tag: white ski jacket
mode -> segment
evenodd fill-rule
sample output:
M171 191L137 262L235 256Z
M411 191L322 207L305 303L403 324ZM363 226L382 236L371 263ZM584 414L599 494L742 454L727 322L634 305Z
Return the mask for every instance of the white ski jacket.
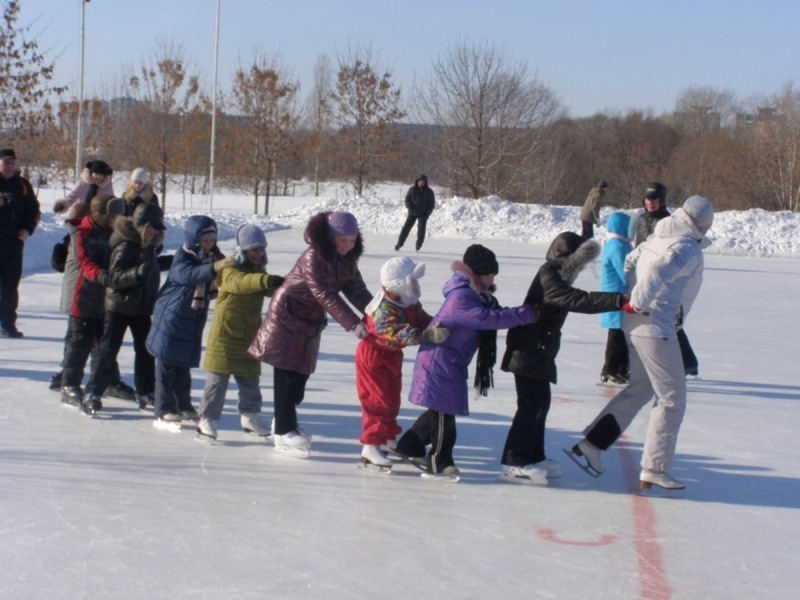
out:
M681 207L670 216L659 221L653 234L628 255L625 265L626 280L631 294L630 304L640 312L634 315L625 313L623 320L623 330L634 336L668 339L676 339L676 326L678 313L682 305L684 321L701 287L704 264L702 249L709 246L710 242L697 228L691 218Z

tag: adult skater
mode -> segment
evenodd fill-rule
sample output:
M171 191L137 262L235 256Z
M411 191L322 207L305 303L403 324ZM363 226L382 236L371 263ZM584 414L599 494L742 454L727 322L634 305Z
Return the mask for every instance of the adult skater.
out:
M415 247L418 252L423 245L426 233L426 223L435 206L435 194L428 184L427 175L421 174L407 192L404 202L409 214L401 230L395 249L396 252L403 246L415 222L417 222L417 237Z
M685 484L673 478L670 472L673 466L677 439L686 405L686 384L680 350L676 335L675 319L681 307L688 312L701 287L704 263L702 249L710 244L705 235L713 223L713 207L706 197L692 196L675 213L658 224L653 235L631 253L626 261L626 273L631 291L631 301L622 308L627 313L622 322L629 341L631 374L629 384L606 406L583 432L585 437L572 448L572 457L588 471L598 475L603 473L601 451L606 450L618 439L641 409L655 398L651 414L641 462L640 485L644 490L654 486L668 490L682 490Z

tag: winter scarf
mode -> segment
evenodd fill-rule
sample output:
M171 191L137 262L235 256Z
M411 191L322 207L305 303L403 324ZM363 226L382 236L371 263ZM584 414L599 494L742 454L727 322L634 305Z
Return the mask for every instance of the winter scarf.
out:
M497 330L484 330L480 332L478 349L474 382L474 387L477 397L488 395L488 389L493 386L493 368L496 362L497 346ZM497 300L492 294L494 290L494 285L488 292L482 293L480 295L484 305L491 308L498 308L499 304Z
M218 287L217 280L215 279L210 282L197 284L192 300L191 307L196 310L205 308L208 303L216 298L218 294ZM196 252L192 251L185 243L182 247L185 252L198 258L204 264L212 263L218 258L212 253L206 255L202 251Z

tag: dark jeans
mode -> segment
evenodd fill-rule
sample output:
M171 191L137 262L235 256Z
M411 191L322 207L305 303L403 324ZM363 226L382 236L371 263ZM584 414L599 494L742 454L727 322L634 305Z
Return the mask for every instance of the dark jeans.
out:
M93 365L99 365L102 359L101 351L99 342L103 334L103 319L85 319L77 317L70 317L63 361L62 386L79 386L82 381L87 360L91 353ZM88 384L86 392L91 393L90 387Z
M309 376L295 371L274 368L273 386L274 390L274 401L275 435L284 435L298 428L297 412L296 407L304 400L305 388Z
M431 449L427 454L428 465L432 472L439 473L449 466L454 466L453 451L457 437L455 416L428 409L418 418L410 429L404 433L397 444L397 450L407 456L420 458L426 455L426 446L430 445Z
M586 221L582 221L582 236L585 241L594 237L593 227L593 223Z
M510 428L504 448L501 462L505 465L522 467L540 462L546 458L544 446L546 420L551 404L551 393L550 384L548 380L533 379L515 375L515 384L517 395L517 409Z
M106 312L104 322L104 332L100 343L102 354L101 362L97 366L93 377L94 381L95 392L102 395L108 385L114 382L114 375L117 363L117 358L126 330L130 328L133 339L135 356L134 363L134 383L136 392L140 394L148 394L153 393L155 386L155 360L146 348L145 342L151 327L151 317L147 315L138 315L134 316L111 312Z
M10 247L13 245L3 240L0 250L0 326L7 331L12 331L16 329L17 311L19 300L18 288L21 279L23 258L21 241L18 252Z
M426 233L426 225L428 217L418 217L409 212L406 220L402 228L398 239L397 246L402 248L415 222L417 222L417 232L416 249L419 250L422 246L424 242Z
M155 417L159 418L168 413L176 413L193 408L191 401L191 372L190 368L167 363L156 359L155 406Z
M620 329L609 328L605 353L605 362L602 370L601 375L618 375L627 378L629 373L629 360L628 347L624 332Z

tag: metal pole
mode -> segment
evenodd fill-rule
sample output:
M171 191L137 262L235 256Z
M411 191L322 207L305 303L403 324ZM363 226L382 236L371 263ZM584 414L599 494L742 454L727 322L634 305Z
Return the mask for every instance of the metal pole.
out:
M77 128L76 161L75 166L76 180L80 177L81 171L83 147L83 127L82 123L84 94L85 36L85 5L91 0L81 0L81 52L80 75L79 101L78 105Z
M209 211L213 212L214 177L215 161L215 145L217 94L218 68L220 20L220 12L221 0L217 0L216 31L215 41L214 70L212 104L211 132L210 153L210 168L209 191Z

